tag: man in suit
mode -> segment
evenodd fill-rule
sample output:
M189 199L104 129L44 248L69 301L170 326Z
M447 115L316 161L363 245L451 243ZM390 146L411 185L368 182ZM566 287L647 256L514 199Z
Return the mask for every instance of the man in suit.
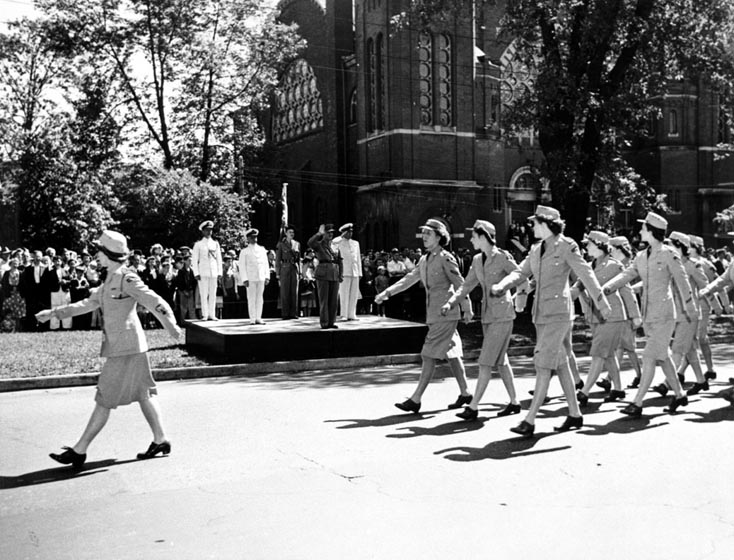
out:
M246 232L247 246L240 251L239 264L241 282L247 288L248 312L251 324L264 324L262 317L264 300L263 296L265 287L269 283L270 275L270 268L266 249L258 243L259 230L251 228Z
M64 264L62 255L54 255L52 266L45 271L42 277L41 282L43 287L45 300L44 307L54 307L64 305L71 303L70 294L70 285L71 277ZM72 328L72 321L71 317L65 318L61 321L56 317L52 317L50 321L50 330L58 330L60 327L67 330Z
M216 320L216 293L219 280L222 275L222 258L221 249L218 242L211 237L214 225L213 221L207 220L200 224L199 229L202 234L202 238L194 244L192 251L192 269L198 284L201 300L202 320Z
M353 223L347 223L338 228L341 235L333 239L332 246L342 257L343 269L343 279L339 286L339 293L341 316L348 321L357 320L356 310L357 306L357 301L360 295L359 284L362 273L362 263L359 243L353 239Z
M293 225L288 225L285 230L285 237L277 244L275 256L275 269L276 277L279 283L280 291L281 311L283 319L298 319L298 280L300 272L300 244L294 239L295 231Z
M315 278L319 300L320 324L322 329L334 329L338 328L335 324L336 320L338 293L338 287L343 278L342 260L339 252L332 247L332 242L335 230L333 224L321 224L317 233L308 240L308 246L314 250L318 263L315 272Z
M45 268L42 263L42 251L33 251L31 262L21 273L20 288L21 296L26 300L26 320L25 329L33 331L43 329L42 325L35 319L35 314L47 307L46 302L45 291L42 282L42 278Z

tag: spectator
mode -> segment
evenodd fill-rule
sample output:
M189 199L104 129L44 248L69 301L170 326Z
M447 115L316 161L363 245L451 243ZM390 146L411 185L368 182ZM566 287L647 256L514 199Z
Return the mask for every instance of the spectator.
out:
M190 256L180 258L181 268L178 272L173 280L173 284L176 290L176 314L179 325L183 325L186 320L196 320L195 303L195 294L197 282L191 266L192 257Z
M55 307L70 304L70 298L69 290L71 277L64 266L63 257L57 255L53 257L53 267L46 270L42 277L42 283L44 287L45 295L45 303L44 307ZM53 316L50 320L50 330L58 330L60 327L68 330L72 325L72 321L71 317L65 318L60 322L59 317Z
M374 280L374 289L377 294L384 292L389 286L389 280L385 266L381 265L377 267L377 275ZM375 311L378 316L385 316L385 302L377 303Z
M82 265L77 265L74 270L69 272L71 277L69 290L71 303L75 303L86 299L90 294L90 288L89 283L85 275L85 267ZM92 312L72 317L72 328L75 330L89 330L91 326Z
M24 298L22 297L20 288L21 282L21 273L18 267L19 263L18 258L14 257L9 259L8 263L8 269L3 273L0 285L0 289L2 304L2 314L3 320L8 320L8 326L12 326L12 331L20 331L22 328L22 321L26 314L26 307Z
M21 294L26 303L26 310L25 329L32 331L40 330L40 325L34 315L46 307L45 300L46 300L45 291L42 282L42 277L45 271L42 261L43 256L41 251L33 251L31 262L21 273L21 281L20 288Z
M312 310L317 307L316 296L315 269L315 262L313 250L308 249L305 254L302 264L302 276L299 284L301 315L307 317L312 316Z

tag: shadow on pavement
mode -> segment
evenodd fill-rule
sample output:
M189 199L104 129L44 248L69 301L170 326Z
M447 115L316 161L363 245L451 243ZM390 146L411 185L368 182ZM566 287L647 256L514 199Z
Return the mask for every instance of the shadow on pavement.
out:
M578 431L578 434L595 436L613 434L627 434L639 432L668 425L670 422L661 422L653 424L650 422L659 417L669 415L661 413L654 415L644 415L639 418L633 418L624 416L603 425L585 424L582 429Z
M692 412L698 418L692 418L686 419L687 422L700 423L716 423L726 421L734 421L734 407L728 405L722 408L716 409L706 412Z
M417 437L422 436L443 436L447 435L469 433L480 429L485 425L483 421L468 422L462 420L443 424L429 428L419 427L404 427L399 430L406 430L409 432L389 434L385 437L400 439Z
M430 411L416 414L397 414L375 419L334 419L324 420L325 423L350 422L351 424L336 427L338 429L367 428L372 427L387 427L410 422L424 420L432 418L440 411Z
M492 442L481 448L470 447L466 446L454 447L436 451L435 456L444 454L444 458L452 461L463 462L469 462L489 459L502 460L561 451L571 449L570 445L544 449L531 450L541 440L557 434L545 434L530 438L518 437Z
M30 472L16 476L0 476L0 489L9 489L30 486L79 478L105 472L109 469L105 467L117 466L133 462L138 462L137 458L123 461L118 461L115 459L100 460L102 461L87 462L82 468L77 470L70 466L64 466Z

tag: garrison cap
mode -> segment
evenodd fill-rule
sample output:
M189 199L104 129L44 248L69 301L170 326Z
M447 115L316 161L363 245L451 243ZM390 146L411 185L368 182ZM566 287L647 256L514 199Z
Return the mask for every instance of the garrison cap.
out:
M587 235L584 240L585 243L592 242L596 244L602 243L607 244L611 243L610 242L610 238L608 234L604 232L595 230L594 231L590 231Z
M629 246L630 244L629 240L624 236L614 236L609 239L609 244L612 246L616 247L620 247Z
M704 241L702 237L694 235L690 234L692 235L689 235L691 245L696 245L702 248L704 247Z
M423 226L420 227L421 230L429 229L434 231L440 236L444 238L446 242L450 241L450 236L448 230L446 226L443 222L438 219L434 218L429 218Z
M651 226L659 229L666 230L668 226L668 221L660 215L653 212L649 212L644 219L638 219L637 221Z
M679 241L683 245L690 248L691 241L689 236L683 233L676 231L672 231L668 238L672 241Z
M120 256L121 257L125 257L130 253L127 244L127 240L123 234L110 230L105 230L102 234L95 242L97 246L105 249L109 252Z
M560 212L556 209L548 206L538 205L536 208L535 214L530 219L534 219L538 218L551 221L556 222L561 220Z
M473 225L473 229L477 229L483 231L487 234L490 239L494 240L496 235L496 229L494 225L490 222L486 220L476 220Z

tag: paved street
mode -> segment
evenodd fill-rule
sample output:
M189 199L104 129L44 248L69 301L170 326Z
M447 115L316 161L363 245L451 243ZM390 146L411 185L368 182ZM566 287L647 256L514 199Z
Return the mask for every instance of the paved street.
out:
M734 407L713 396L734 374L734 347L720 344L714 348L719 377L708 393L694 397L682 413L672 417L661 410L668 400L649 395L643 419L630 420L619 413L620 404L600 404L601 391L593 394L582 431L558 434L551 431L567 414L557 381L551 383L552 400L537 419L535 439L519 439L509 431L522 417L495 418L507 400L500 380L493 379L480 412L481 423L463 423L444 407L457 397L456 385L444 365L425 395L422 415L399 414L392 404L409 396L419 371L415 366L160 383L160 396L173 448L170 457L138 462L134 455L147 447L151 437L137 406L119 408L90 450L86 469L77 474L52 462L46 454L75 442L93 406L93 387L0 393L0 559L259 559L528 558L731 559L734 549ZM524 399L534 383L528 359L516 359L517 388ZM622 374L625 384L633 377L628 369ZM472 388L477 368L469 367Z

